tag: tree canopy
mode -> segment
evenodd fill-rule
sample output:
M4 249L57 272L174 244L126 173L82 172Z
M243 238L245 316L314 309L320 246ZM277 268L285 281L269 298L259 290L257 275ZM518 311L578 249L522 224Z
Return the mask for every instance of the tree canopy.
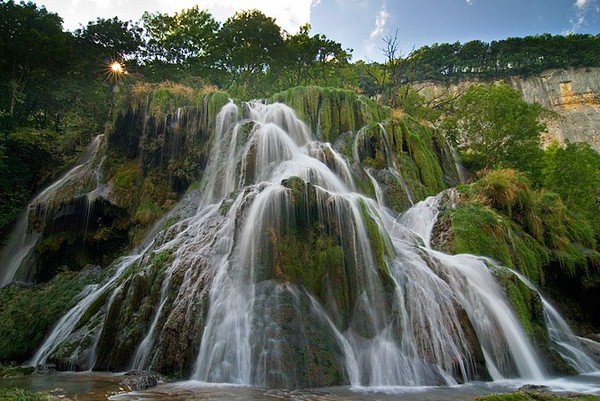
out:
M540 134L544 127L538 122L542 106L525 102L518 91L503 83L490 85L478 84L470 87L454 104L443 125L448 137L454 144L468 168L475 170L486 168L515 168L527 173L535 180L539 177L541 162Z
M556 68L600 66L600 35L580 34L558 35L542 34L520 38L513 37L488 43L477 40L470 41L463 44L456 42L451 44L445 43L422 47L402 60L399 70L401 80L415 81L432 80L442 81L469 77L494 78L516 75L529 75L539 73L547 69Z

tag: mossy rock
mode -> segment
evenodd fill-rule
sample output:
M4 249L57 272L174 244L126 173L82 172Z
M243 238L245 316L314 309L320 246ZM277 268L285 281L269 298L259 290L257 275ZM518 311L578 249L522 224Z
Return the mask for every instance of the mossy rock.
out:
M55 322L69 309L75 304L78 294L86 284L92 280L94 276L67 272L58 275L48 283L41 286L26 288L13 285L0 289L0 361L13 361L22 362L29 358L40 345Z
M272 96L271 100L284 103L291 107L298 113L298 117L308 125L315 136L323 141L333 142L342 133L359 129L371 122L381 121L390 116L390 109L377 104L372 100L350 91L332 88L309 87L296 87Z
M519 390L515 392L486 395L475 398L475 401L600 401L600 396L584 394L568 394L533 391L529 390Z
M293 177L281 183L288 190L289 211L282 211L282 215L275 218L279 224L266 225L264 234L265 244L261 249L264 254L265 266L269 266L269 273L258 277L265 279L275 277L281 280L293 282L303 286L318 298L340 327L347 327L354 307L362 291L365 277L371 275L371 270L375 268L381 277L378 281L390 278L386 259L393 257L394 251L389 239L380 229L377 220L377 215L364 201L359 206L358 214L355 207L348 199L324 192L316 193L321 190L297 177ZM362 249L357 244L363 234L370 243L371 255L362 255Z
M34 372L35 368L30 366L4 366L0 365L0 377L5 378L17 377L28 376Z
M324 318L315 311L307 294L293 283L283 283L273 280L257 283L253 315L259 317L253 320L253 332L256 339L251 353L254 362L253 382L272 388L308 388L334 386L348 384L343 362L344 358L342 349Z

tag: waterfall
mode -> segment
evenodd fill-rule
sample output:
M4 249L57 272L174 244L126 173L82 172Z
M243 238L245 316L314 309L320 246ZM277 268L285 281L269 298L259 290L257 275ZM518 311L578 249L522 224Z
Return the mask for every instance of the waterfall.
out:
M377 123L377 132L382 142L382 149L385 157L386 171L390 173L393 178L397 181L402 189L411 205L414 205L413 196L403 176L399 172L395 158L393 157L389 138L385 128L381 123ZM368 146L368 142L366 135L370 127L366 126L360 130L356 135L353 146L353 159L357 162L361 163L361 158L359 149L361 145ZM377 192L378 202L382 197L381 192ZM371 180L375 180L367 170L367 173ZM379 191L379 187L377 185L375 190Z
M53 329L38 349L29 363L32 367L45 363L48 357L52 352L56 351L57 347L71 335L80 321L83 314L87 311L90 306L109 291L114 283L118 281L127 269L131 265L139 260L139 254L134 256L124 257L116 264L115 271L113 275L106 283L101 286L95 284L87 286L80 295L81 300L71 309L55 324Z
M596 372L600 371L600 366L587 355L582 346L582 342L593 342L592 340L579 338L572 330L558 311L548 300L544 298L539 289L525 277L512 269L505 268L513 274L539 296L542 304L544 321L545 321L549 336L553 347L558 353L574 370L580 374Z
M16 279L21 280L30 280L26 263L42 234L30 227L29 218L32 213L42 214L44 224L61 211L55 210L52 203L56 196L59 196L60 190L67 184L81 178L92 171L95 175L97 173L89 169L99 150L103 135L98 135L93 139L84 152L76 165L56 181L39 193L29 204L19 218L7 241L6 245L0 254L0 286L8 285ZM88 216L90 212L90 201L93 201L93 195L91 200L86 197L84 207ZM94 191L98 192L98 181L96 187L89 193L95 195ZM86 218L84 225L88 222Z
M486 378L544 378L547 374L485 259L469 255L448 255L432 250L429 243L441 200L453 197L451 190L416 204L399 218L384 206L376 180L367 172L378 194L376 201L358 192L355 177L365 177L363 167L354 165L330 144L317 142L291 109L283 104L247 103L242 108L231 101L217 114L210 158L197 195L187 196L161 227L150 234L148 248L116 262L114 275L103 284L89 287L76 305L59 321L31 361L34 365L51 360L64 343L75 341L78 328L95 324L96 336L89 350L93 363L111 367L113 353L126 361L117 368L158 369L175 364L188 367L192 379L209 382L242 384L266 387L320 387L345 383L355 386L405 386L448 385ZM152 300L145 322L136 321L137 314L115 326L123 331L107 333L107 320L118 294L119 302L134 294ZM165 266L152 262L154 255L165 252L170 255ZM85 321L93 304L101 323ZM134 331L140 333L127 348L123 337ZM400 178L393 157L387 154L388 165ZM378 127L384 143L390 144L382 126ZM354 161L360 160L355 140ZM194 210L184 215L181 210Z
M540 297L543 309L543 316L551 342L553 347L569 365L579 373L588 373L600 370L598 364L591 359L582 348L582 339L576 336L560 314L530 281L519 273L507 267L497 265L494 261L467 255L446 255L435 251L436 256L446 261L447 267L455 264L456 268L461 270L472 276L474 269L479 269L479 273L488 276L483 279L472 277L470 281L479 287L483 294L489 297L495 292L494 298L498 298L498 290L488 288L495 283L487 264L497 269L509 271ZM402 215L401 221L414 232L423 239L425 246L430 248L431 232L435 223L443 199L448 198L447 207L453 207L454 190L449 190L428 198L418 203ZM504 317L510 320L510 327L506 334L513 333L515 349L514 353L517 358L524 358L524 367L529 373L539 378L543 372L536 362L537 358L529 350L529 346L522 330L517 323L514 314L508 308L505 301L501 299L495 299L489 306L498 307L502 305ZM476 319L485 319L489 316L486 312ZM500 380L501 376L491 374L496 379ZM489 363L490 352L485 353ZM462 289L460 293L467 294ZM497 372L495 368L490 372Z
M557 310L545 299L542 298L542 302L544 311L544 317L547 325L550 338L561 357L566 361L580 374L596 372L600 371L599 365L590 358L583 350L581 344L584 341L589 341L576 336Z

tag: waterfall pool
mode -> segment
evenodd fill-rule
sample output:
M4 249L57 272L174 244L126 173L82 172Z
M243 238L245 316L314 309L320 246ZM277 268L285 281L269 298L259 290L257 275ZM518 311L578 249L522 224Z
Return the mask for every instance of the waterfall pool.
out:
M60 399L95 401L109 400L114 401L183 401L252 400L256 401L287 400L318 401L389 401L393 400L412 401L422 400L437 401L463 401L472 400L481 395L509 392L529 384L547 386L550 390L560 393L576 393L600 395L600 373L556 378L540 381L516 380L506 380L490 382L473 382L463 385L447 386L397 387L337 387L293 390L285 389L266 389L248 386L207 383L196 381L186 381L166 383L143 391L127 392L120 383L124 378L122 373L83 372L79 373L62 372L52 374L0 379L0 387L21 387L36 391L45 391Z

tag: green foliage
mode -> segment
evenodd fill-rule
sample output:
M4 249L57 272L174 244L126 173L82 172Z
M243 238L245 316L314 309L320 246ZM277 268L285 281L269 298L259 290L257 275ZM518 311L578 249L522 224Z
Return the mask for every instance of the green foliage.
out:
M25 389L13 387L14 388L0 388L0 399L4 401L51 401L52 399L50 396L41 392L33 392Z
M145 30L147 47L145 59L156 62L170 64L179 64L189 68L204 63L215 45L216 35L219 25L207 10L201 10L197 5L171 15L157 12L152 14L147 12L142 16L143 25Z
M35 115L39 104L49 92L52 92L51 85L47 85L47 80L67 70L70 57L68 45L70 36L62 30L62 19L56 14L47 12L45 8L38 8L34 3L16 3L11 0L0 3L0 72L0 110L7 112L5 123L20 125L31 116Z
M348 51L342 49L341 45L322 34L309 35L311 26L307 24L300 27L298 34L286 36L281 55L274 62L272 75L277 78L279 87L288 88L303 85L321 85L342 86L339 77L343 70L347 66L350 55Z
M461 192L461 200L455 209L447 209L444 213L445 218L450 218L452 235L451 243L446 245L450 251L456 253L467 252L491 257L506 265L514 267L534 281L543 282L545 269L555 265L560 268L563 274L569 276L589 269L589 263L600 259L595 249L595 239L589 223L578 218L566 209L558 196L543 190L532 190L523 175L511 170L498 170L490 172L472 184L460 188Z
M596 238L600 241L600 155L586 143L567 143L564 147L554 144L547 148L545 152L545 166L543 170L544 186L551 191L556 192L570 209L577 212L596 229Z
M273 95L270 100L287 104L297 112L299 117L308 125L315 136L324 141L333 141L342 133L359 129L367 124L382 121L390 116L390 109L383 107L372 100L358 95L351 91L332 88L322 88L310 86L308 87L295 87Z
M6 135L0 132L0 146L4 145L4 154L0 154L0 181L2 189L0 193L0 236L6 233L31 195L38 182L39 176L44 174L44 170L53 164L59 156L55 151L54 146L57 134L50 130L39 130L31 128L20 128Z
M262 77L282 51L284 41L281 28L276 24L274 18L268 17L258 10L248 10L239 12L227 19L217 34L217 46L215 50L218 57L217 65L228 74L229 78L225 86L238 96L247 98L268 93L260 90L269 90L261 87Z
M42 287L24 288L10 286L0 289L0 361L23 361L33 353L43 340L49 330L58 319L62 315L76 302L76 297L86 283L86 279L82 279L75 273L66 272L58 275L51 281Z
M600 66L600 43L597 35L583 34L556 35L542 34L520 38L513 37L489 43L474 40L462 44L458 42L451 44L435 44L418 49L400 61L400 80L406 80L410 82L430 80L443 81L474 78L506 77L512 75L529 75L536 74L548 69L564 69L570 67L585 67Z
M90 21L86 26L76 30L74 34L80 46L89 58L93 59L121 61L136 55L142 45L142 30L138 25L128 21L121 21L117 16L110 19L98 18L94 21Z
M4 366L0 364L0 377L4 378L19 377L31 375L34 372L35 368L31 366Z
M485 168L514 168L526 173L534 182L539 183L542 158L539 137L543 127L538 121L541 111L541 105L525 103L518 91L503 83L488 85L479 84L473 85L453 104L453 109L444 120L442 126L448 139L452 141L458 151L465 166L473 172Z
M434 121L441 116L441 110L431 107L427 104L426 99L422 96L409 84L399 86L396 90L397 92L397 99L398 107L405 113L409 115L413 118L420 121Z

